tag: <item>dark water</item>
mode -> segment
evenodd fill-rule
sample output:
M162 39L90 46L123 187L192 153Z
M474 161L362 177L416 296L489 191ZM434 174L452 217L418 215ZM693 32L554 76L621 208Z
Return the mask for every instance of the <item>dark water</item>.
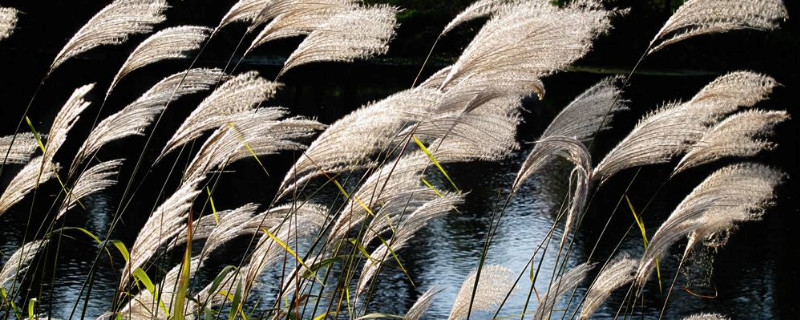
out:
M743 224L720 250L698 251L679 274L663 318L678 319L699 312L718 312L739 319L800 319L798 258L800 250L798 186L794 178L779 190L779 201L762 222ZM525 144L508 159L498 163L479 163L449 166L457 185L471 193L459 212L433 222L416 236L408 247L398 253L417 287L412 286L398 268L385 269L368 311L401 314L429 287L441 288L426 318L445 319L463 279L476 267L492 214L501 207L513 178L532 145ZM725 71L749 69L770 74L785 86L778 88L772 98L758 107L794 111L798 102L798 55L752 32L733 37L708 38L709 42L691 41L679 49L669 49L643 64L643 71L682 70L675 75L635 75L625 93L632 110L616 118L614 129L599 136L592 154L598 159L631 129L640 116L667 100L688 99L705 84ZM97 157L101 159L127 158L119 180L128 182L137 158L143 154L144 168L131 179L135 195L122 198L124 183L86 199L87 210L71 210L62 226L82 227L105 237L118 210L125 213L108 238L123 240L129 247L152 209L177 187L177 177L167 178L170 162L184 163L189 155L170 155L161 164L150 167L162 145L203 97L199 94L173 103L156 129L151 147L143 152L144 138L130 138L106 145ZM536 250L534 264L542 264L535 286L543 294L556 267L556 242L545 251L535 249L544 242L565 195L567 171L558 166L531 179L509 203L486 261L522 273L520 284L500 315L518 319L531 284L526 264ZM10 1L36 19L23 20L19 33L0 45L0 73L4 78L0 91L0 135L12 134L55 51L77 27L104 4L98 1L67 2L56 1L47 9L21 1ZM328 124L367 102L377 100L410 86L418 68L390 61L382 63L328 64L299 67L280 80L286 84L274 101L295 113L318 118ZM60 318L93 318L110 309L123 260L101 256L95 270L90 298L80 292L99 250L82 232L69 231L32 266L33 276L22 283L23 293L39 299L39 310ZM29 113L36 128L44 132L66 97L78 86L97 81L92 105L75 127L57 160L68 164L98 113L101 119L122 108L159 79L185 68L189 62L161 63L131 75L122 82L101 112L98 107L107 84L131 47L98 49L64 65L45 82ZM616 254L642 255L642 240L627 206L616 206L636 170L621 173L596 193L589 211L572 239L574 244L565 262L568 268L587 261L602 262ZM723 162L689 171L665 183L672 165L643 168L627 193L633 204L641 212L650 236L689 191ZM268 203L284 173L297 154L287 153L263 158L271 174L265 177L253 161L245 160L231 166L222 179L215 195L218 210L234 208L249 202ZM519 127L519 141L533 141L565 104L605 75L591 72L562 73L545 79L548 92L544 101L525 101L525 123ZM0 217L0 261L4 261L23 242L37 234L59 187L49 182L37 192L34 206L31 196ZM646 299L632 308L626 306L624 289L612 296L596 314L597 319L612 319L619 309L635 318L657 319L665 298L652 278L643 295ZM642 48L630 45L624 30L642 26L621 25L622 36L611 36L598 42L597 51L585 59L587 63L630 67ZM795 119L777 129L779 148L754 159L786 170L793 177L797 177L799 128ZM222 66L239 38L222 35L197 66ZM269 79L277 73L272 56L245 61L237 70L258 70ZM682 248L679 244L660 263L665 287L673 280ZM258 296L268 299L275 295L278 272L274 269L264 275ZM216 24L219 13L209 10L196 22L191 12L178 11L178 22ZM229 246L215 261L219 265L237 263L243 254L237 245ZM264 54L286 55L298 41L279 42ZM6 167L0 176L0 188L4 188L18 168ZM198 278L199 286L211 281L216 270L203 270ZM564 229L558 223L552 237L559 240ZM582 282L575 296L579 298L589 284ZM528 313L536 309L536 295L529 302ZM164 267L180 262L174 253ZM78 12L77 16L60 14L63 9ZM475 319L487 319L491 314L477 313ZM655 24L642 27L647 30L659 27ZM225 31L238 35L242 29ZM791 22L786 29L798 30Z

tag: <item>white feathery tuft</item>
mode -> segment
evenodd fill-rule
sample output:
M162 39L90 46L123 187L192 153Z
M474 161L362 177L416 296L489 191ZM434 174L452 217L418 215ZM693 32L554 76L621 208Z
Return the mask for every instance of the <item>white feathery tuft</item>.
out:
M164 13L168 7L167 0L115 0L95 15L75 34L55 57L48 73L50 73L67 60L96 47L103 45L117 45L126 42L131 35L152 32L153 26L166 20Z
M14 205L19 202L32 190L40 184L52 179L60 168L58 164L49 162L43 163L44 157L38 156L26 164L12 179L0 197L0 216Z
M433 299L439 291L434 288L430 288L423 293L411 307L406 313L403 318L405 320L418 320L422 318L422 317L433 302Z
M52 123L49 131L45 148L44 157L48 163L52 161L56 153L67 139L67 134L78 120L80 113L86 109L91 104L85 100L85 96L94 88L94 83L77 88L72 94L56 116Z
M0 7L0 41L6 39L11 36L15 29L18 21L18 16L19 12L17 9L8 7Z
M472 310L478 310L487 311L495 307L501 303L508 293L514 289L514 283L515 277L513 272L509 269L505 267L497 265L486 265L482 267L480 279L475 289L475 283L477 275L477 269L472 272L464 281L456 297L449 315L448 320L457 320L466 317L469 312L470 302L472 299L474 288L474 301L472 301Z
M736 30L746 29L763 30L773 30L778 28L780 23L788 19L788 11L781 0L689 0L684 3L668 20L650 43L649 54L675 43L704 34L721 33Z
M594 282L586 293L578 318L580 320L588 320L610 295L613 291L618 289L632 281L634 277L638 261L626 255L622 255L609 262L600 272L596 277Z
M79 203L79 201L89 195L103 190L117 183L113 176L117 176L119 167L123 164L123 159L118 159L100 163L88 169L80 175L64 200L60 208L56 219L60 218L65 213Z
M22 273L24 273L38 252L47 245L48 240L34 240L23 245L15 251L0 270L0 288L4 287L8 282L16 279L19 280L22 278Z
M272 19L254 39L246 52L250 52L257 47L273 40L302 35L306 35L320 28L333 16L351 10L357 9L358 1L352 0L273 0L251 26L252 27L263 24Z
M38 149L38 143L32 132L25 132L23 133L19 133L15 135L11 135L0 137L0 151L4 156L7 151L9 157L6 157L6 164L24 164L28 162L33 154Z
M108 96L122 78L133 71L160 61L171 59L183 59L188 58L190 52L199 49L202 44L211 32L211 28L196 26L178 26L164 29L152 35L143 41L128 57L118 72L113 79L107 91L106 96Z
M571 269L562 275L553 280L548 290L544 295L534 314L533 319L536 320L548 320L550 317L556 306L557 300L565 293L574 290L585 278L587 274L594 266L593 264L583 263Z

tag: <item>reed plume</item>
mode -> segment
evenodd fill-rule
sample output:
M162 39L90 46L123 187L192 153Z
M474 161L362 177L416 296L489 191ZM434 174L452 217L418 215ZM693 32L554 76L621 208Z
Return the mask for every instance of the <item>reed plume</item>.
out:
M512 76L532 78L540 78L568 65L590 51L593 39L610 27L609 16L610 12L598 9L570 6L563 8L558 8L544 1L532 1L509 5L497 10L472 41L452 67L441 87L470 76L488 72L506 73Z
M260 25L272 19L254 39L246 52L250 52L257 47L273 40L302 35L306 35L322 27L331 18L335 15L358 9L357 4L360 1L350 0L272 0L269 6L264 9L252 25Z
M5 39L11 36L11 34L15 31L16 25L18 21L18 16L19 12L17 9L8 7L0 7L0 41Z
M586 293L578 319L583 320L589 319L610 295L613 291L618 289L632 281L634 277L638 261L629 257L625 254L609 262L600 272L596 277L594 282Z
M602 183L619 171L633 167L668 162L674 157L685 152L707 132L709 126L713 126L724 116L741 108L750 107L765 98L776 84L772 78L751 72L734 72L719 77L706 86L689 101L684 103L671 103L645 116L629 134L614 148L606 156L594 169L594 177Z
M278 76L299 65L324 61L351 62L357 59L364 59L388 52L388 41L394 36L397 8L384 5L377 5L367 8L358 8L334 15L326 22L310 33L292 54L287 59Z
M790 118L785 111L773 111L749 110L731 116L708 130L698 142L691 147L675 168L673 174L679 173L687 169L715 161L727 157L746 157L753 156L764 150L773 150L777 144L759 138L771 135L775 126Z
M447 24L441 33L443 35L447 33L456 27L468 21L492 15L509 4L519 2L516 0L479 0L472 3Z
M161 204L149 217L137 236L130 250L130 259L123 270L119 287L120 293L128 284L133 270L144 267L146 262L156 254L159 248L173 240L181 231L185 230L186 221L191 209L192 203L199 193L197 187L199 180L184 182L178 190Z
M464 195L450 192L442 192L438 195L430 189L420 189L412 192L406 192L407 196L395 197L388 201L378 210L361 238L361 242L364 246L368 246L380 235L397 228L406 224L419 225L415 220L421 220L424 222L445 214L452 210L457 206L463 203L464 199Z
M434 288L430 288L423 293L409 309L403 317L404 320L418 320L422 318L422 317L433 302L433 299L439 291Z
M730 320L730 318L723 316L719 314L703 313L699 314L696 314L685 318L682 320Z
M558 299L565 293L574 290L585 278L588 272L593 268L593 264L584 263L574 267L562 275L553 280L548 290L541 299L541 301L534 314L533 319L538 320L548 320L555 308Z
M115 0L95 15L82 27L73 36L55 57L48 73L50 73L67 60L101 45L117 45L126 42L131 35L153 32L153 26L166 20L164 13L169 5L166 0Z
M241 22L252 24L259 15L273 0L240 0L232 6L222 19L215 31L215 32L232 23ZM251 26L250 29L252 29L256 26Z
M649 54L659 50L671 44L675 43L704 34L721 33L740 29L771 30L778 28L780 23L788 18L788 12L781 0L689 0L684 3L668 20L650 43Z
M501 303L509 292L514 289L514 274L510 269L497 265L485 265L482 269L480 278L476 288L475 283L478 270L474 270L464 281L455 299L453 306L447 320L456 320L467 317L471 303L472 310L488 311ZM474 300L471 302L474 288Z
M338 120L331 125L313 141L297 162L290 168L281 185L281 197L285 196L305 182L324 173L332 174L352 170L372 167L378 164L370 158L375 154L388 148L395 139L396 134L408 124L418 121L434 107L440 94L437 90L418 88L398 92L378 102L373 103L354 111ZM353 143L353 137L358 137L359 143Z
M684 237L689 236L689 240L684 253L684 258L694 245L713 234L730 229L740 222L760 220L765 211L772 203L775 187L784 179L784 174L777 170L759 164L746 163L727 166L714 172L692 191L678 206L654 234L638 266L635 282L640 289L644 285L655 266L655 259L667 252L671 245Z
M164 307L168 310L172 310L172 306L175 302L178 284L182 269L182 263L179 263L168 271L154 289L157 295L153 295L149 290L142 290L130 299L126 305L118 311L118 315L125 319L166 319L171 317L161 308L159 303L163 303ZM196 310L195 301L187 300L186 310L190 310L184 316L188 319L194 319L190 312ZM193 276L200 264L198 259L194 258L189 261L190 265L190 272Z
M198 49L211 32L211 28L196 26L178 26L164 29L150 36L140 44L134 50L128 57L113 79L107 91L106 96L108 96L122 78L133 71L154 63L170 59L183 59L188 58L190 52Z
M610 128L610 122L615 114L628 109L625 100L621 98L621 79L617 77L610 77L602 80L584 92L567 105L551 122L540 137L540 141L546 141L554 137L562 137L557 139L566 142L564 137L573 138L579 142L589 140L597 133L597 129L604 130ZM513 184L515 192L524 181L559 154L559 150L547 150L554 147L558 149L580 147L575 145L571 146L558 143L537 143L522 165ZM588 167L585 163L587 159L581 159L577 158L569 158L576 165L591 170L591 158L588 159ZM588 158L588 149L585 154Z
M369 288L370 283L378 274L382 266L387 260L391 260L393 253L405 247L409 240L431 220L444 216L452 210L459 204L463 202L463 197L458 194L446 193L442 197L426 202L414 210L409 214L397 213L394 218L388 214L377 215L368 228L368 232L373 232L371 237L375 237L392 229L391 225L395 225L392 236L388 241L382 243L370 253L369 259L365 262L356 287L355 298L358 302L359 295ZM370 240L366 233L360 244L368 245Z
M26 164L11 180L0 197L0 216L14 205L19 202L32 190L40 184L52 179L60 168L57 163L45 162L43 156L38 156Z
M79 203L79 201L87 196L105 189L117 183L117 181L112 177L118 174L118 168L122 165L123 159L118 159L100 163L88 169L80 175L67 195L60 208L56 219L60 218L65 213Z
M5 287L8 282L21 279L22 274L26 271L38 252L47 245L48 240L34 240L23 245L14 252L5 263L0 272L0 288Z
M94 88L94 83L77 88L72 94L56 116L51 125L47 140L43 154L44 158L50 163L53 159L55 154L67 139L67 134L78 120L80 113L86 109L91 104L85 100L85 96Z
M16 135L11 135L0 137L0 152L8 152L8 156L6 160L6 164L26 164L38 147L37 141L32 132L25 132L23 133L18 133Z
M146 128L155 119L158 114L164 110L169 102L182 96L209 89L224 77L224 73L219 69L201 69L197 68L180 72L165 78L152 87L136 100L118 112L104 119L92 130L80 148L73 162L71 171L77 168L77 166L97 152L102 146L110 142L133 135L143 135Z
M235 115L249 110L251 111L263 102L273 97L277 90L282 85L262 78L254 71L249 71L236 76L222 84L200 103L196 109L188 116L167 143L160 155L162 157L176 148L198 137L205 131L217 128L232 120ZM286 115L287 110L279 108L261 109L261 112L269 112L274 118L263 118L264 122L276 120Z
M269 108L263 108L253 111L244 111L231 116L228 123L219 127L205 142L187 168L184 174L184 181L202 177L210 171L236 161L246 158L274 154L280 151L291 150L302 150L306 147L297 140L311 136L318 130L324 129L324 125L312 120L297 117L276 121L274 111Z

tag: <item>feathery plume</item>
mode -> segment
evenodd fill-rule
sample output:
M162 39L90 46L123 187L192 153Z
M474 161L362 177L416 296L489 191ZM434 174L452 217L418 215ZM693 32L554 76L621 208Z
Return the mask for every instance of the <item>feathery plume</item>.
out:
M142 290L130 299L126 305L117 313L125 319L165 319L169 317L159 305L159 299L168 310L172 310L172 306L175 302L176 292L182 269L182 263L179 263L167 272L162 280L154 289L157 294L158 299L148 290ZM190 259L190 277L194 274L199 267L200 263L197 258ZM188 299L186 307L187 311L196 309L195 302ZM186 317L192 313L187 312Z
M478 0L466 8L447 24L441 33L443 35L447 33L456 27L468 21L492 15L499 10L510 4L517 2L517 0Z
M782 172L762 165L746 163L727 166L714 172L692 191L677 207L655 233L641 259L637 271L635 284L641 288L647 280L655 266L655 259L665 253L673 243L689 235L689 243L686 248L684 257L695 244L713 234L729 229L739 222L760 220L766 209L772 202L775 187L782 182L784 176Z
M356 302L361 294L367 290L372 279L377 276L383 263L391 259L392 255L390 252L396 252L404 247L413 236L431 220L445 215L453 209L456 204L463 203L463 197L459 194L446 193L440 198L434 199L425 203L408 215L399 219L394 219L386 214L380 215L374 219L370 226L369 230L373 231L372 237L377 237L380 233L390 230L388 219L395 221L396 227L390 240L385 243L380 244L371 254L365 263L359 278L355 295ZM368 240L362 239L362 245L368 245ZM379 221L377 227L374 221Z
M432 303L435 296L439 291L434 288L430 288L423 293L411 307L406 313L403 318L405 320L420 320Z
M785 111L775 111L749 110L731 116L708 130L697 143L691 146L674 170L673 175L693 167L708 163L727 157L746 157L753 156L764 150L770 150L775 148L776 144L772 142L758 139L772 134L775 126L790 118Z
M11 135L0 137L0 152L4 153L8 151L8 156L6 162L8 164L26 164L38 147L37 141L32 132L17 133L16 136Z
M282 223L270 228L270 232L288 246L297 246L296 239L307 236L316 232L323 227L326 220L328 210L325 206L310 204L305 204L299 207L296 207L285 216ZM243 282L244 280L243 297L247 297L249 293L257 284L258 278L269 266L278 261L286 252L282 246L277 244L273 238L265 233L260 239L254 250L250 261L247 266L242 268Z
M128 57L118 72L113 79L106 94L107 97L122 78L133 71L157 62L170 59L182 59L189 58L188 53L198 49L211 32L211 28L196 26L179 26L177 27L170 27L155 33L142 42Z
M448 66L439 70L430 76L423 82L418 85L419 88L423 88L436 89L441 88L442 84L451 70L452 66Z
M578 96L559 113L545 130L539 140L546 141L552 137L563 137L558 139L565 143L564 137L572 137L579 141L584 141L593 137L598 129L603 130L608 128L614 114L628 109L625 105L625 101L621 99L620 78L616 77L610 77L604 79ZM538 142L521 167L513 184L515 191L520 187L522 183L545 164L552 160L556 156L557 150L543 150L549 147L571 148L559 143L544 143ZM580 165L587 170L591 170L591 161L589 157L588 165ZM572 161L577 165L583 163L586 159L578 161ZM585 155L588 157L588 150Z
M295 140L309 137L318 130L324 129L324 125L312 120L300 118L292 118L276 121L274 111L269 108L261 108L254 111L249 110L232 115L228 123L221 126L208 138L187 168L184 174L184 181L202 177L210 171L236 161L250 157L274 154L280 151L289 150L301 150L306 147Z
M311 1L303 0L272 0L271 4L264 9L252 26L263 24L272 19L254 39L246 52L250 52L257 47L273 40L302 35L306 35L320 28L333 16L351 10L357 9L356 0L315 0Z
M89 20L68 42L55 58L48 73L53 71L65 61L89 50L102 45L117 45L126 42L131 35L152 32L153 26L166 20L164 13L168 6L167 0L116 0L104 8Z
M55 173L60 169L58 163L45 162L43 165L44 157L38 156L25 165L10 182L0 197L0 216L15 204L22 200L24 196L39 185L55 177Z
M158 250L162 246L173 240L185 227L192 203L199 193L197 187L199 180L187 181L171 196L167 199L152 213L138 234L130 251L130 259L123 270L119 288L121 292L128 285L132 271L143 266Z
M10 281L21 278L21 274L26 271L29 265L36 255L43 247L47 245L48 240L34 240L36 241L29 242L17 249L6 262L0 271L0 288L4 286Z
M257 106L268 99L272 98L280 85L262 78L254 70L238 75L222 84L200 103L196 109L188 116L167 143L160 156L161 157L178 147L198 137L205 131L218 128L232 119L232 115L254 109ZM264 109L270 111L274 118L264 118L265 121L277 120L287 113L286 109L276 108Z
M341 118L328 127L309 147L300 158L290 169L281 185L281 198L303 183L324 173L332 174L350 170L373 167L377 164L369 158L373 155L388 148L405 125L419 120L433 108L440 94L437 90L418 88L399 92L380 101L363 107ZM355 137L359 138L359 143L351 142Z
M263 10L268 7L272 0L240 0L225 14L215 32L232 23L239 22L246 22L252 24ZM251 26L250 29L254 28L256 26Z
M117 181L112 177L118 174L118 168L122 165L123 159L118 159L100 163L88 169L80 175L64 200L58 213L56 220L64 214L70 209L74 207L79 201L89 195L103 190L117 183Z
M696 314L685 318L682 320L730 320L730 318L723 316L719 314L703 313L699 314Z
M472 301L472 310L482 310L487 311L501 303L508 293L514 289L514 274L510 269L497 265L485 265L482 269L480 279L476 289L475 284L477 273L477 269L472 272L464 281L455 299L453 306L449 315L448 320L457 320L466 317L469 311L470 305L470 301L473 295L473 288L475 288L474 301Z
M359 8L340 13L333 16L326 22L310 33L298 47L287 59L278 76L297 66L314 62L327 61L350 62L356 59L364 59L372 56L386 53L388 49L388 42L394 34L394 29L396 25L396 19L397 7L383 5L378 5L367 8Z
M573 290L584 280L588 272L593 268L594 264L583 263L571 269L564 274L553 280L548 290L542 298L541 302L534 313L533 319L538 320L549 320L551 314L554 310L558 299L560 297L565 293Z
M566 66L584 55L591 49L591 43L596 36L604 32L610 27L609 12L604 10L574 6L558 8L545 1L532 1L508 5L498 10L479 32L452 67L441 87L469 76L486 72L507 73L513 77L540 78Z
M635 273L638 261L627 256L627 254L616 258L603 268L596 278L594 282L588 290L583 301L583 305L580 311L578 319L583 320L589 319L610 295L615 290L620 288L633 280Z
M788 12L781 0L689 0L684 3L668 20L651 42L648 54L652 53L674 43L701 35L715 33L721 33L736 30L747 29L762 30L766 31L778 28L780 22L785 21L788 17Z
M770 77L750 72L734 72L719 77L706 86L687 103L672 103L644 117L631 132L613 149L605 157L596 167L593 174L601 183L616 173L624 169L644 165L669 162L673 157L684 152L705 134L709 126L713 126L723 116L744 107L750 107L765 98L777 83Z
M124 138L133 135L144 135L144 130L156 117L160 112L164 110L171 99L176 99L182 96L209 89L224 77L224 73L219 69L190 69L167 77L156 84L136 100L118 112L108 117L102 121L92 130L79 150L76 157L73 161L72 170L74 170L78 165L98 151L102 146L112 141Z
M77 88L72 94L56 116L51 125L48 135L47 142L45 146L44 157L48 162L52 161L55 154L60 148L66 140L67 134L78 120L80 113L86 109L91 104L85 100L85 96L94 88L94 83Z
M17 9L8 7L0 7L0 41L10 37L16 27L18 20L18 16L19 12Z

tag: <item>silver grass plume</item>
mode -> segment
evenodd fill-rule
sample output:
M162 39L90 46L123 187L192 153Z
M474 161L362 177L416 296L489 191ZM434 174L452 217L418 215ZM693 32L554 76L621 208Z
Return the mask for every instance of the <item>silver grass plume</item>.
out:
M297 66L315 62L327 61L350 62L359 59L363 59L386 53L388 49L388 42L394 35L397 7L382 5L376 5L371 7L354 9L333 16L325 23L309 34L293 53L289 55L278 76Z
M7 186L0 198L0 216L15 204L22 200L26 194L38 186L38 184L43 183L55 177L55 173L60 169L58 163L45 162L43 165L44 157L38 156L29 162L18 172Z
M578 319L583 320L589 319L610 295L615 290L620 288L633 280L638 262L637 260L633 259L626 255L624 255L614 259L605 266L596 277L593 283L586 293Z
M67 139L67 134L78 120L80 113L86 109L91 104L85 100L85 96L93 89L94 84L89 84L78 88L74 91L67 101L58 113L52 123L48 135L47 142L45 146L44 157L49 162L53 160L55 154Z
M35 257L38 252L47 245L48 240L34 240L23 245L15 251L0 270L0 288L4 287L10 281L21 278L22 273L26 271L29 265Z
M589 52L594 38L605 31L610 27L609 12L604 10L571 6L559 9L547 2L534 1L509 5L501 9L486 23L450 70L441 87L445 87L453 81L457 81L467 76L489 71L533 78L540 78L568 65Z
M781 0L689 0L684 3L670 18L652 40L648 54L654 52L674 43L701 35L715 33L719 33L742 29L771 30L778 28L780 22L788 19L788 12Z
M673 171L676 174L690 168L715 161L727 157L746 157L753 156L764 150L771 150L777 147L775 143L759 138L771 135L775 126L790 118L785 111L773 111L749 110L731 116L710 129L703 136L697 143L690 147L688 151Z
M32 132L17 133L16 136L11 135L0 137L0 152L8 152L8 156L6 162L8 164L26 164L38 147L37 141Z
M137 268L143 267L148 260L155 255L160 247L167 244L184 231L193 201L200 192L197 188L199 180L184 182L178 190L161 204L149 217L137 236L130 250L130 259L123 270L119 288L121 292L128 285L132 272Z
M692 191L677 207L655 233L640 261L635 282L640 288L644 285L655 266L655 259L667 252L671 245L682 238L689 236L689 242L683 255L686 256L694 245L713 234L732 228L739 222L760 220L766 209L772 204L775 187L783 181L784 173L760 164L745 163L727 166L714 172Z
M232 115L227 123L222 125L210 136L197 153L184 174L184 181L202 177L213 170L242 159L272 154L286 150L302 150L306 147L296 140L309 137L319 130L324 129L324 125L312 120L296 117L275 121L275 111L270 108L262 108L252 111L248 110Z
M101 10L86 23L68 42L57 55L51 65L49 74L65 61L89 50L102 45L117 45L126 42L131 35L152 32L153 26L166 20L164 13L168 7L167 0L116 0Z
M401 137L413 133L422 140L430 143L428 147L440 163L479 161L497 161L508 157L515 150L520 147L516 139L516 128L520 120L521 97L512 95L493 99L471 110L465 110L453 112L447 112L440 115L432 115L415 129L411 126L397 136Z
M444 216L452 210L458 204L463 203L463 197L459 194L446 193L442 197L434 199L425 203L411 213L399 219L394 219L385 215L376 217L374 221L384 221L385 227L374 228L374 224L370 223L370 230L378 232L372 236L377 236L382 232L390 230L390 224L386 219L392 219L392 224L395 224L394 232L391 238L374 249L365 263L360 275L356 289L355 296L356 303L360 295L369 289L370 282L377 276L381 268L382 264L388 260L392 260L392 254L389 252L396 252L406 246L409 240L431 220ZM368 241L362 240L362 245L368 245Z
M432 303L435 296L439 291L434 288L429 288L431 289L426 290L409 309L403 317L403 320L420 320Z
M423 88L436 89L441 87L444 81L451 70L452 66L447 66L437 71L426 79L426 80L419 84L418 88Z
M0 41L10 37L16 27L18 20L18 16L19 12L17 9L8 7L0 7Z
M700 314L696 314L685 318L682 320L730 320L730 318L723 316L719 314L706 313L702 313Z
M259 15L273 0L240 0L225 14L216 30L217 31L232 23L241 22L253 23ZM252 30L253 26L250 27Z
M456 27L468 21L492 15L493 14L507 5L512 3L519 2L518 0L478 0L470 5L461 12L452 20L447 24L441 33L443 35L447 33Z
M363 107L341 118L328 127L308 148L294 165L290 169L281 185L282 197L310 179L326 173L333 174L345 171L372 167L377 164L369 158L388 148L405 125L419 120L433 109L440 94L437 90L418 88L399 92L382 100ZM359 143L352 143L357 136Z
M220 247L227 242L239 236L253 234L259 232L258 228L262 223L262 219L265 225L271 226L271 221L263 219L267 214L273 214L280 211L280 207L270 210L266 213L254 216L258 206L254 204L248 204L230 212L220 219L220 224L215 227L208 237L200 255L204 259L209 256L216 249Z
M469 112L481 106L494 99L505 97L526 97L535 92L540 100L545 94L544 84L537 78L527 77L521 74L509 72L496 72L488 71L480 74L471 76L449 87L443 95L437 104L436 111L443 112L461 110L465 112Z
M203 259L217 247L237 236L261 233L265 230L269 230L280 239L285 239L275 230L290 229L284 234L290 234L289 240L294 240L294 227L290 228L289 224L294 225L293 215L298 215L301 228L298 237L312 232L317 228L318 220L323 221L327 208L319 205L307 204L300 206L291 203L279 206L252 217L238 225L223 228L222 224L214 231L223 230L215 236L210 236L201 253ZM235 278L241 281L243 276L249 275L255 279L271 264L275 262L284 249L279 248L277 244L269 245L268 240L262 238L257 246L250 263L244 266L237 272L231 272L222 280L217 290L227 288ZM226 302L225 297L218 292L212 292L212 283L210 283L194 296L196 301L209 301L210 306L215 306ZM305 261L308 265L313 265L313 258ZM255 251L264 251L256 258ZM310 226L302 225L311 219ZM294 286L289 287L286 283L283 288L294 288ZM262 241L268 245L265 249ZM260 259L261 265L256 261Z
M160 155L161 157L178 147L198 137L205 131L217 128L232 120L233 115L254 109L258 105L274 96L280 84L269 81L259 76L258 72L250 71L238 75L225 82L204 99L198 106L184 121L167 143ZM273 121L287 114L285 110L277 108L269 109L274 115Z
M359 226L370 215L368 210L373 211L376 204L385 204L388 208L377 214L384 217L387 211L391 212L390 208L396 208L403 209L403 201L432 199L435 195L432 191L420 186L419 179L422 173L430 164L430 160L422 152L405 156L397 160L389 162L371 174L348 199L348 203L343 207L332 227L328 239L333 240L343 240L353 228Z
M315 233L326 223L328 208L318 205L307 203L299 207L296 206L284 216L283 222L269 228L271 233L290 247L298 245L295 240ZM283 247L279 245L268 235L264 234L258 242L251 256L251 260L241 271L244 283L243 288L243 297L247 297L249 293L258 283L258 277L270 266L288 254ZM292 256L287 259L294 259Z
M142 290L130 299L126 305L117 312L122 318L129 319L151 319L155 318L162 319L166 319L170 316L164 313L155 296L148 290ZM169 311L174 306L178 285L180 278L183 264L179 263L169 270L161 281L155 288L159 299ZM197 258L190 259L190 278L194 274L201 264ZM192 310L196 309L195 303L188 299L185 306L186 310ZM193 318L187 311L186 318Z
M610 77L602 80L578 96L555 117L541 135L540 140L546 140L551 137L572 137L582 142L592 138L598 129L603 130L610 128L610 123L615 113L629 109L625 106L625 100L621 99L620 78L616 77ZM556 156L551 152L544 150L545 146L538 142L521 166L513 185L515 191L534 173ZM590 169L591 165L583 167Z
M505 267L497 265L486 265L482 268L480 279L477 286L472 303L472 310L482 310L487 311L501 303L508 293L514 289L514 283L515 277L513 272L509 269ZM469 311L477 274L477 268L465 279L455 299L453 306L447 320L457 320L466 317Z
M128 57L118 72L113 79L107 91L106 96L113 90L121 79L131 72L151 64L161 61L171 59L183 59L188 58L190 52L198 49L211 32L211 28L196 26L178 26L164 29L152 35L143 41Z
M717 78L702 89L689 102L669 104L644 117L630 133L616 147L611 150L595 168L593 176L601 183L619 171L633 167L668 162L674 157L685 152L705 134L709 126L712 126L724 116L741 108L752 106L766 97L777 83L770 77L750 72L733 72Z
M306 35L320 28L333 16L357 8L358 1L350 0L273 0L271 4L264 10L253 25L259 25L272 19L254 39L246 52L250 52L257 47L273 40L302 35Z
M361 239L361 243L365 246L367 246L380 235L407 223L413 223L412 218L416 220L423 218L429 220L443 214L448 212L457 206L463 203L463 194L452 193L448 192L440 192L440 196L428 188L407 192L400 196L393 197L381 206L370 223Z
M112 177L118 175L118 170L124 160L118 159L100 163L91 167L80 175L64 200L60 208L56 219L60 218L65 213L79 203L79 201L89 195L103 190L117 183L117 181Z
M209 89L224 77L224 73L219 69L198 69L186 70L167 77L156 84L136 100L118 112L104 119L92 130L80 148L72 165L72 171L86 159L90 157L107 143L133 135L143 135L146 128L167 105L170 101L186 95Z
M543 296L534 314L533 319L536 320L549 320L551 314L554 310L558 299L565 293L574 290L585 278L588 272L593 268L593 264L583 263L571 269L562 275L553 280L547 291Z

